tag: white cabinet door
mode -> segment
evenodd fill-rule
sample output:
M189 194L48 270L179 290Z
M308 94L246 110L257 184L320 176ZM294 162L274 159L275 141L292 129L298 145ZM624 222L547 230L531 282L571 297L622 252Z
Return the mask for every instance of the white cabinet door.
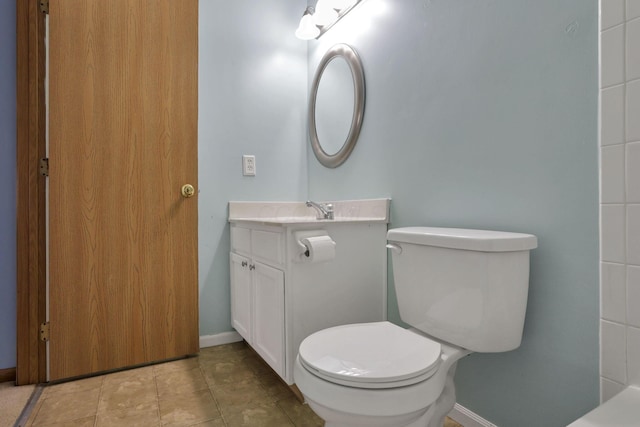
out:
M231 252L230 254L231 296L231 315L232 325L236 330L247 342L252 343L252 331L251 324L252 302L251 281L252 275L249 266L249 259Z
M254 273L254 341L251 345L277 373L284 378L285 372L285 362L284 287L284 272L256 262Z

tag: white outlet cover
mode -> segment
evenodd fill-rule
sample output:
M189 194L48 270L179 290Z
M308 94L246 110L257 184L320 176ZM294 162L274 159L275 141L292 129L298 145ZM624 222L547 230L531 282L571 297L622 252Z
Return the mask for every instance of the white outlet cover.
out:
M242 159L243 171L243 175L246 176L255 176L256 174L256 167L255 156L253 155L243 155Z

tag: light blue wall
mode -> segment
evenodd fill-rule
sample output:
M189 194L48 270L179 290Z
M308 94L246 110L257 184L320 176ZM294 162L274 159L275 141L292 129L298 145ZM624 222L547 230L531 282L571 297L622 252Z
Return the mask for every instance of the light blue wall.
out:
M15 367L16 355L16 192L16 54L15 0L0 0L0 369Z
M292 36L304 8L298 0L243 1L200 0L199 86L199 202L200 336L230 331L229 272L229 228L227 222L227 203L231 200L303 200L307 193L307 170L305 105L307 93L306 44ZM257 176L242 177L241 160L243 154L255 154Z
M501 426L562 426L597 403L598 348L596 91L597 87L597 2L580 0L521 2L502 0L367 0L319 41L310 42L309 71L311 75L323 51L336 42L348 42L358 50L364 62L368 89L364 128L354 154L340 169L323 169L304 145L307 77L306 45L290 37L304 6L297 0L254 2L200 0L200 46L199 191L201 336L229 330L227 201L232 200L302 200L309 194L316 200L392 196L392 226L419 224L487 228L530 232L538 235L540 246L532 255L531 287L524 341L521 349L507 354L475 355L461 362L457 379L459 402ZM0 369L15 366L15 1L0 0L0 259ZM252 179L241 175L241 154L256 154L258 176ZM390 308L391 319L399 320L393 297ZM356 33L346 31L350 21ZM375 25L365 29L369 18Z
M348 42L360 53L366 75L367 97L363 131L351 158L336 170L323 168L309 152L309 193L314 200L390 196L392 200L392 227L411 225L451 226L527 232L538 235L540 247L532 253L530 292L523 345L518 350L503 354L473 355L460 363L457 378L458 402L500 426L564 426L598 403L598 185L597 132L597 1L569 0L514 1L510 0L367 0L319 40L309 42L310 76L323 52L336 42ZM394 295L390 295L390 319L399 320Z

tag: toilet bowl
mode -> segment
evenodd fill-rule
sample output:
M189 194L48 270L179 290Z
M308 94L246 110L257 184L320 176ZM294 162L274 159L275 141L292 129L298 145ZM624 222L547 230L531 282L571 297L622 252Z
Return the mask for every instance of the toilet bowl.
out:
M334 327L313 334L303 341L294 368L294 377L308 404L326 422L325 426L369 426L373 427L426 426L427 422L421 420L428 414L434 421L433 425L441 426L446 412L437 415L433 404L438 400L449 399L452 407L455 402L453 383L456 362L470 351L442 343L421 334L417 331L404 329L389 322L378 322Z
M294 380L309 405L326 423L326 427L441 427L445 417L455 404L454 376L458 360L472 352L499 352L513 350L521 344L527 298L530 250L538 245L534 235L493 231L416 227L407 227L389 230L387 237L392 254L393 274L401 319L412 328L405 329L389 322L380 322L339 326L315 332L302 341L294 367Z

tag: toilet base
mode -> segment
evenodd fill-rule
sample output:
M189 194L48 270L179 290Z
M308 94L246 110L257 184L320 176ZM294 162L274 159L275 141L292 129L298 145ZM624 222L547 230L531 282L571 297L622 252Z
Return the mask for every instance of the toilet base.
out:
M451 366L448 373L444 388L442 393L435 403L424 409L400 416L388 417L374 417L361 415L356 418L351 414L342 413L325 407L316 402L308 401L309 406L323 419L331 418L325 423L325 427L443 427L446 415L453 409L456 400L455 395L455 388L453 380L457 366L457 362Z
M444 424L445 418L455 405L456 401L454 378L457 366L457 361L451 367L447 373L447 377L445 383L442 393L438 398L435 403L430 406L427 410L420 418L409 424L405 427L442 427Z
M453 408L456 402L454 379L458 359L468 354L468 351L452 351L448 349L450 353L446 359L445 365L450 366L443 366L442 374L446 373L442 390L438 397L430 401L434 403L415 411L391 416L377 415L372 416L361 413L357 414L344 412L336 409L327 407L314 400L301 389L310 407L320 417L325 420L325 427L442 427L445 417ZM312 375L304 372L300 362L296 360L296 368L305 375ZM298 378L303 377L299 373Z
M372 416L360 415L356 416L327 408L317 403L308 400L307 402L313 411L321 418L325 421L324 427L418 427L425 427L425 424L414 424L423 416L426 411L422 410L400 416L385 417L383 416Z

